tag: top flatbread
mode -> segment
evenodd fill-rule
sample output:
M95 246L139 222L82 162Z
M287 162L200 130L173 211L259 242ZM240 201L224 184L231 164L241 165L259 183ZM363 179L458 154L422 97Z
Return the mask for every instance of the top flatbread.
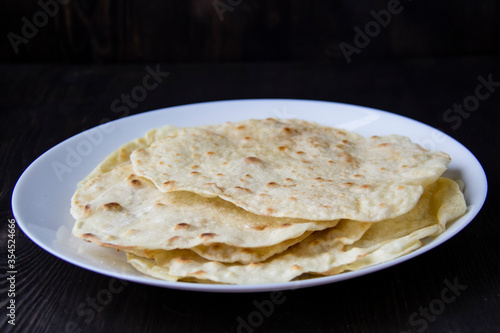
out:
M104 246L139 250L146 249L164 249L191 248L201 255L214 260L249 262L261 260L284 250L302 239L313 231L335 226L338 221L310 221L288 218L282 219L252 214L219 198L206 198L190 192L166 193L161 192L148 180L134 175L129 156L134 149L144 148L175 130L174 126L166 126L161 128L151 130L143 137L124 144L105 158L79 185L72 198L71 214L77 221L73 229L74 235Z
M450 161L449 155L441 152L429 151L412 142L406 137L394 135L365 138L355 133L300 120L286 120L266 119L180 129L170 132L168 136L151 144L148 148L139 149L130 154L135 173L152 180L161 192L190 191L209 197L218 196L255 214L278 217L289 217L316 220L350 219L359 221L376 222L404 214L414 207L423 192L424 187L438 179Z

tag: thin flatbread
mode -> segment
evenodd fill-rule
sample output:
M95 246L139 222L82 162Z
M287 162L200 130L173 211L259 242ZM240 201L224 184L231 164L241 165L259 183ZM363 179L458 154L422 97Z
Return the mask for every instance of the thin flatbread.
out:
M177 192L165 193L158 191L154 184L148 180L134 174L131 164L125 163L89 181L78 189L74 199L72 212L76 221L73 230L74 235L104 246L125 249L160 249L167 250L189 248L201 245L222 244L240 248L256 248L272 246L288 240L295 239L309 231L322 230L336 225L339 221L313 221L289 218L277 218L252 214L220 198L206 198L191 192Z
M163 139L156 141L147 148L136 150L130 155L134 170L138 175L151 179L162 192L190 191L209 197L219 197L258 215L323 220L349 219L370 222L375 222L401 215L413 208L423 192L424 187L438 179L450 161L449 156L445 153L426 150L405 137L396 135L363 137L355 133L300 120L253 119L234 123L179 129Z
M248 284L286 282L298 277L305 273L328 275L337 274L347 270L360 269L393 259L414 250L422 245L422 239L439 235L449 222L463 215L466 209L464 197L456 182L443 178L426 187L426 191L415 207L409 212L396 218L377 223L366 223L344 219L335 227L317 232L285 251L262 262L247 265L229 264L206 260L189 250L175 251L153 251L151 259L141 258L127 253L128 261L143 273L159 278L174 276L178 278L197 278L220 283L239 284Z

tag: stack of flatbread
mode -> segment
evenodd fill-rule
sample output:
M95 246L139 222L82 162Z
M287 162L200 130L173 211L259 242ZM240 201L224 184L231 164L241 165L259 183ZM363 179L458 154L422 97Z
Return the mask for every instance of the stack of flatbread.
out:
M422 240L439 235L445 230L447 224L464 214L466 206L460 187L455 181L441 177L451 159L446 153L426 150L405 137L396 135L364 137L352 132L295 119L253 119L239 122L184 128L168 126L150 131L143 137L126 144L110 155L88 176L80 183L72 199L71 213L76 220L73 231L74 235L102 246L123 250L130 264L143 274L170 281L239 284L273 283L337 274L370 266L399 257L422 246Z

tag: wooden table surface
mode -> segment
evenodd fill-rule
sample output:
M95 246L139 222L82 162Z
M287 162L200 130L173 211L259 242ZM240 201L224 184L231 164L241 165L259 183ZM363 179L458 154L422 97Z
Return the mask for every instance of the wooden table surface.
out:
M344 63L160 64L84 65L28 64L0 64L1 155L0 166L1 232L0 331L7 332L487 332L500 332L500 268L499 169L500 57L465 57L461 58L416 58L393 61L357 60L348 65ZM208 293L166 289L113 279L72 265L44 251L16 228L15 326L10 325L6 315L10 285L7 264L8 224L13 218L10 202L15 182L29 164L54 145L84 130L99 125L103 119L113 119L159 108L198 102L243 98L295 98L342 102L372 107L407 116L442 130L464 144L482 163L489 180L489 194L482 211L463 231L445 243L418 257L384 270L350 280L322 286L283 292L271 308L272 293ZM148 92L147 98L119 111L112 103L141 83L149 67L168 73L156 88ZM481 99L472 112L447 113L448 109L470 100L484 80L490 81L488 97ZM102 304L102 290L113 290L112 298Z

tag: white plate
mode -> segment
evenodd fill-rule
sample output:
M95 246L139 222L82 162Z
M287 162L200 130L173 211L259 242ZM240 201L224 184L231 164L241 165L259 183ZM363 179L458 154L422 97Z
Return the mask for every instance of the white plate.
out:
M66 261L92 271L117 278L155 286L189 290L220 292L255 292L302 288L341 281L374 272L397 264L419 255L446 241L463 229L477 214L485 201L487 190L487 180L481 165L469 150L452 138L429 126L401 116L364 107L328 102L297 100L264 99L260 100L240 100L204 103L167 108L135 115L104 124L79 134L55 146L32 163L22 175L15 186L12 199L13 212L18 224L28 237L45 250ZM426 148L446 151L453 159L445 176L464 181L468 211L464 216L452 224L445 232L416 251L391 261L357 271L322 278L284 283L249 285L222 285L169 282L150 278L139 273L126 263L123 252L99 247L72 236L71 231L74 221L70 213L70 199L76 188L77 183L93 170L95 166L120 145L139 137L152 128L168 124L180 126L190 126L268 117L285 118L299 118L354 131L365 136L389 134L405 135Z

